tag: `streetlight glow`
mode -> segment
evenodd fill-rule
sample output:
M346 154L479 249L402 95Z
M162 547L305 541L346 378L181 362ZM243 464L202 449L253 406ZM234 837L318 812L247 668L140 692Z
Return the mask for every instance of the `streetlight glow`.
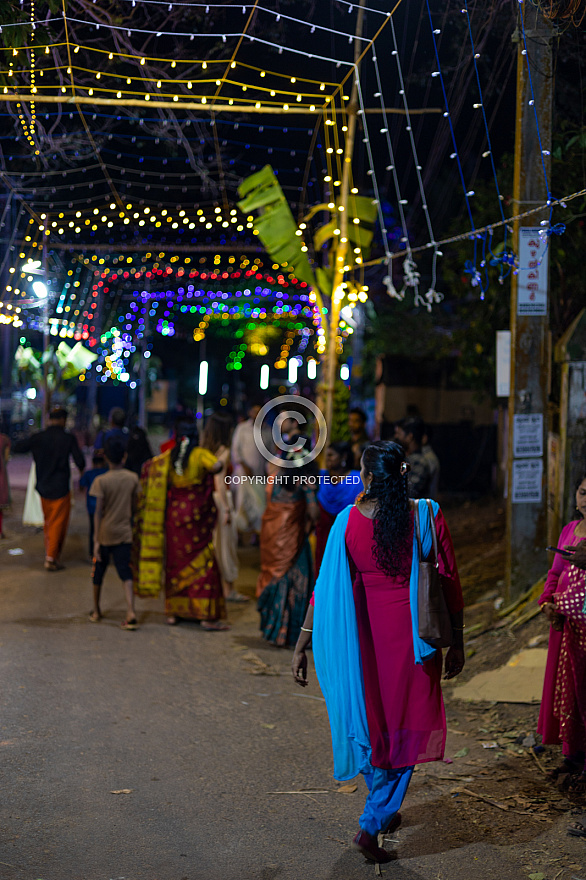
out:
M260 389L264 390L268 389L269 385L269 381L270 369L268 364L262 364L260 372Z
M291 384L295 384L297 382L298 364L297 359L294 357L289 359L288 366L288 380Z
M343 364L340 368L340 376L341 380L345 382L349 380L350 374L349 366L347 364Z
M317 361L311 357L307 362L307 373L308 379L312 380L316 378L317 372Z
M198 390L200 395L203 396L206 394L208 385L208 362L204 360L200 362L199 381L199 385Z

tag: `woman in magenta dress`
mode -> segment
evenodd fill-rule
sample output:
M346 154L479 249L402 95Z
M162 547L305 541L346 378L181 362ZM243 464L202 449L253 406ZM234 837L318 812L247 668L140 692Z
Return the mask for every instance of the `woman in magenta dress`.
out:
M539 603L551 626L543 694L537 731L541 733L545 744L561 744L564 758L561 764L549 774L553 781L563 774L570 774L569 791L581 794L586 792L586 617L584 610L586 586L586 572L574 565L570 550L566 555L556 554L547 578ZM586 476L579 483L576 493L576 507L582 518L571 522L562 529L558 544L559 549L575 547L586 538Z
M355 503L339 514L330 534L315 592L296 647L292 667L297 684L307 685L307 648L312 634L316 671L328 708L334 755L334 777L347 780L362 772L369 791L354 845L369 861L386 862L393 857L377 843L377 834L398 828L400 821L399 809L405 796L415 764L443 759L447 725L441 691L442 653L419 639L417 600L419 561L414 530L413 504L409 501L407 487L408 466L402 447L391 441L376 441L363 450L361 475L365 490ZM452 622L454 641L445 658L445 678L451 678L460 673L464 665L463 640L463 602L450 533L437 503L432 504L437 537L439 569ZM418 500L424 559L432 544L427 502Z

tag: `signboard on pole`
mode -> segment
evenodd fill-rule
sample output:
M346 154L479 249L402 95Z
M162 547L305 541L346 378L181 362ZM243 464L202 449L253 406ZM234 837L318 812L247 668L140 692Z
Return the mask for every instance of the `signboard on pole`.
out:
M514 458L522 458L539 456L543 456L543 414L514 414L514 427L513 452Z
M511 354L511 333L509 329L505 331L497 331L496 336L496 397L509 397L510 393L510 376Z
M526 459L514 461L512 468L512 503L541 503L542 497L542 483L543 461L540 457L536 459Z
M539 234L541 227L521 227L519 231L519 267L517 279L518 288L517 299L517 314L525 316L546 316L548 309L547 295L548 285L548 262L547 239L542 239Z

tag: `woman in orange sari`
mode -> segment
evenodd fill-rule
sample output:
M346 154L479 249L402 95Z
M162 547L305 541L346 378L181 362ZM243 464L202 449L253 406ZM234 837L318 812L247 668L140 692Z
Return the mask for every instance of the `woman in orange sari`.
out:
M279 647L295 645L308 605L314 583L313 561L308 536L318 517L318 509L315 496L318 482L314 466L303 466L303 456L300 452L295 468L287 467L287 460L277 472L275 480L268 486L268 502L263 516L260 537L261 570L257 584L258 607L261 617L261 630L264 639ZM286 457L295 460L295 452Z
M186 422L181 424L175 447L145 463L141 477L142 491L136 523L135 576L135 592L140 596L157 596L160 589L164 571L166 621L172 626L182 619L192 619L200 622L202 629L213 631L230 629L222 620L226 615L220 575L213 549L212 536L217 514L213 499L214 481L213 476L222 466L211 452L198 446L198 432L195 423Z

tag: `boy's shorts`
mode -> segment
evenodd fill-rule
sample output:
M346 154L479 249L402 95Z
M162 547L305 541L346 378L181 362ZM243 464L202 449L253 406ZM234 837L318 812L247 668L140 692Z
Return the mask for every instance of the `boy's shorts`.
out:
M131 543L124 543L115 545L100 545L100 560L94 561L92 579L94 585L101 586L103 581L104 576L111 559L121 580L123 581L132 580L131 557Z

